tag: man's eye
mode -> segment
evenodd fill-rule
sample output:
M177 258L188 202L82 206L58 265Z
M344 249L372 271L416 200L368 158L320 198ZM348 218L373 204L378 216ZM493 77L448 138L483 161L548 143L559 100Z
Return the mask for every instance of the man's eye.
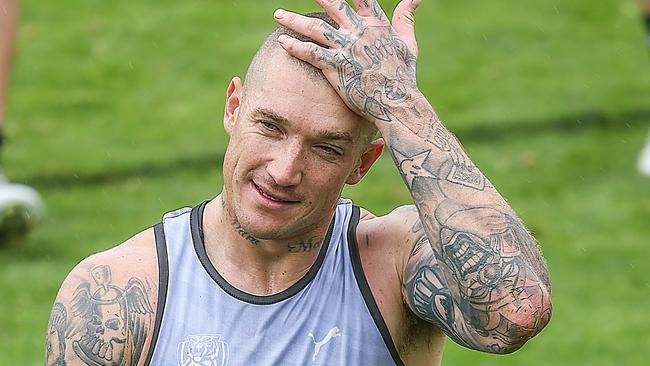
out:
M264 129L268 131L277 132L279 131L278 127L271 123L262 121L260 123Z
M318 146L319 149L325 153L329 155L341 155L341 152L338 150L329 146Z

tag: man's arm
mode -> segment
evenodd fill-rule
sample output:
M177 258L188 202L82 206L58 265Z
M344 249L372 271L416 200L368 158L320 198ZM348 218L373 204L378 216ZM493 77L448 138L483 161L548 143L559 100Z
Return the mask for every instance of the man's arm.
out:
M466 217L474 222L457 226L451 220L439 226L438 242L432 243L414 205L396 212L410 228L408 236L411 244L404 261L402 293L411 310L421 318L435 324L457 343L470 348L493 353L507 353L515 351L543 328L550 318L550 292L547 278L540 279L536 272L546 273L544 261L538 249L521 224L510 223L510 216L489 208L478 214L478 218ZM462 219L462 211L457 218ZM533 268L533 264L541 268Z
M413 197L416 211L400 213L411 223L409 238L415 242L404 267L404 296L409 306L419 317L437 325L459 344L475 349L491 352L506 353L514 351L543 328L549 320L551 310L549 281L544 261L534 240L506 202L468 157L455 137L446 129L416 85L415 71L417 50L413 28L413 14L419 0L403 0L397 7L392 26L375 0L356 0L357 13L342 0L317 0L341 27L337 30L320 21L289 13L275 12L278 22L328 46L324 48L285 36L279 38L281 45L291 54L320 68L348 106L379 129L402 177Z
M85 260L74 268L63 283L53 306L47 329L46 342L46 365L136 365L144 359L149 345L153 326L157 292L155 288L154 275L146 273L151 267L151 253L143 246L132 241L110 251L95 255Z

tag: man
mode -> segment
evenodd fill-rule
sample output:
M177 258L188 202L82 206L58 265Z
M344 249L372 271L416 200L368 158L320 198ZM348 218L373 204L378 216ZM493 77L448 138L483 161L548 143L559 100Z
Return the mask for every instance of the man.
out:
M92 365L178 364L187 365L439 365L446 335L463 346L487 352L508 353L516 350L548 324L551 312L550 289L544 261L533 238L439 120L415 84L416 47L412 17L419 1L403 0L395 10L392 27L376 1L355 1L356 11L343 1L317 0L330 16L305 17L278 9L274 18L283 26L268 37L251 63L244 86L237 77L228 86L224 125L230 139L224 159L224 189L218 197L194 208L169 212L155 228L146 230L120 246L82 261L65 280L53 308L48 335L47 364ZM416 205L399 208L379 218L339 198L344 184L358 184L385 146L389 149ZM385 140L373 138L378 129Z
M0 245L6 244L25 235L40 218L42 214L42 206L40 198L36 191L24 185L10 184L3 174L0 160ZM13 54L14 43L16 35L18 8L17 0L0 0L0 155L3 146L4 138L5 106L9 81L10 68Z

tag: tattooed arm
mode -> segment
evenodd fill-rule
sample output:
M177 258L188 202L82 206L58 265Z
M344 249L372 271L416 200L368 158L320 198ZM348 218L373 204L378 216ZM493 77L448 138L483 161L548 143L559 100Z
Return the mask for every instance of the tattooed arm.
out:
M512 352L540 331L549 320L551 311L549 282L545 264L535 241L505 201L464 152L460 144L439 120L432 107L417 87L415 74L417 49L414 33L413 14L420 0L404 0L398 5L391 24L375 0L356 0L356 12L343 0L316 0L341 27L335 29L322 21L279 10L274 14L278 22L330 48L326 48L280 35L279 42L290 54L320 68L348 106L379 129L402 177L412 195L415 205L412 210L397 210L393 222L410 222L407 228L395 224L396 230L409 231L408 241L416 244L406 252L403 268L403 295L411 310L421 318L437 325L459 344L475 349L499 353Z
M144 361L153 325L156 290L152 279L156 277L156 272L146 273L155 270L155 263L151 263L151 258L155 258L155 253L151 253L150 233L144 232L123 244L109 251L95 255L83 261L68 275L61 288L52 309L46 336L46 365L67 366L78 365L139 365ZM138 273L133 268L134 262L138 262Z

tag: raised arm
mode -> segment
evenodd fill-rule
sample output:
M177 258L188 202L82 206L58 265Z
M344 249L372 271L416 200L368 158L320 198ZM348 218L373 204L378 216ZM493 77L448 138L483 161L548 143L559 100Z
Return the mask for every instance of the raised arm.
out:
M337 30L321 21L282 11L275 12L278 22L329 47L325 48L281 35L280 42L289 53L320 68L348 106L379 129L402 177L413 197L415 208L394 212L409 223L406 238L414 244L404 260L403 295L411 310L421 318L437 325L459 344L478 350L499 353L512 352L540 331L549 320L551 311L550 290L546 266L535 241L506 202L468 157L455 137L447 130L417 86L415 77L417 52L412 17L419 0L403 0L397 7L391 24L375 0L356 0L357 12L343 0L316 0L341 27Z

